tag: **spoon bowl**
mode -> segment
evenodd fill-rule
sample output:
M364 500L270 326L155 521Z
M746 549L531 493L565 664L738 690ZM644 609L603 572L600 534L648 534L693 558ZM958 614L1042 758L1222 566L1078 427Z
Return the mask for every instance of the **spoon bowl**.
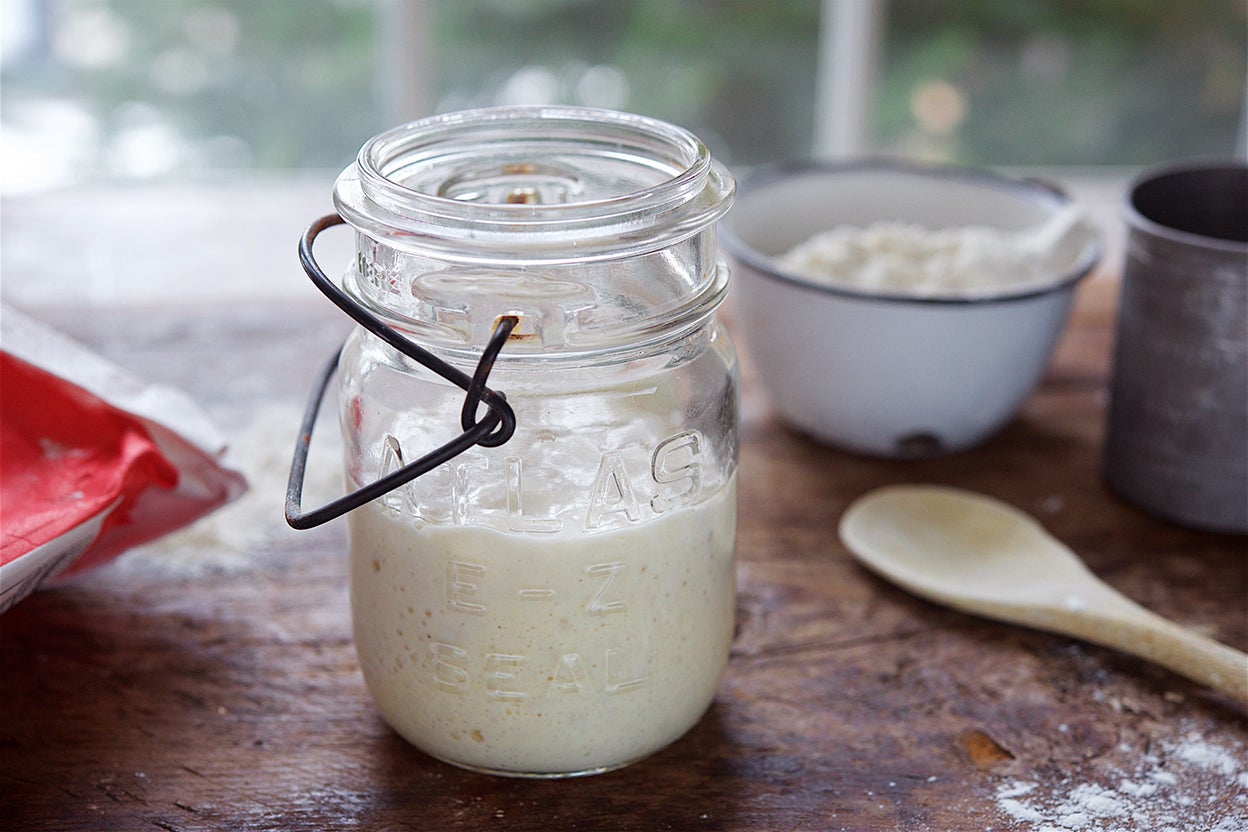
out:
M1031 517L1001 501L962 490L940 486L888 486L861 497L846 510L840 522L839 536L856 558L874 572L920 597L974 614L1070 636L1145 658L1248 705L1248 655L1192 632L1141 607L1097 578L1070 549L1051 536Z

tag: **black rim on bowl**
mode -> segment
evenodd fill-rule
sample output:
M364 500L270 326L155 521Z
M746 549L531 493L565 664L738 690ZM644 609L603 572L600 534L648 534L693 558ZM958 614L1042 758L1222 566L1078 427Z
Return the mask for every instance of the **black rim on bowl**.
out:
M841 285L820 283L782 269L773 255L765 254L744 243L733 228L731 210L717 228L722 246L729 254L768 278L813 292L838 296L861 301L925 305L979 305L1017 302L1055 293L1071 287L1089 274L1101 257L1101 242L1098 235L1093 234L1070 269L1059 279L1048 283L981 295L914 295L901 292L869 291ZM1057 187L1036 179L1015 179L983 169L888 159L865 159L845 162L789 161L760 166L738 182L738 204L748 199L749 195L774 183L805 174L835 174L849 172L873 171L914 176L937 180L944 179L1016 194L1040 203L1056 206L1072 204L1070 198Z

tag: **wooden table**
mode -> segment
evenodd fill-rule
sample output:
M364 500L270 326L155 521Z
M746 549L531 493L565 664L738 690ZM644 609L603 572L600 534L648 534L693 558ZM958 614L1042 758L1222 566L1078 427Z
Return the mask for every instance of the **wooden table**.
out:
M990 493L1032 512L1110 584L1162 614L1241 649L1248 648L1248 548L1244 539L1185 530L1151 519L1107 493L1099 472L1116 284L1113 266L1085 283L1051 369L1018 418L984 447L949 458L915 463L861 459L814 443L779 424L746 360L741 435L738 633L716 703L687 737L649 759L616 773L569 781L523 781L472 774L429 759L392 734L375 712L359 674L351 641L343 523L299 534L281 522L282 485L299 410L316 369L347 328L339 313L320 301L130 305L98 309L45 305L26 309L143 376L190 391L232 438L254 484L251 494L201 524L28 598L0 618L0 826L15 830L996 830L1248 828L1248 729L1242 709L1167 672L1072 640L979 620L917 600L857 567L836 536L837 517L853 498L878 485L938 481ZM321 482L334 478L333 448L320 452Z

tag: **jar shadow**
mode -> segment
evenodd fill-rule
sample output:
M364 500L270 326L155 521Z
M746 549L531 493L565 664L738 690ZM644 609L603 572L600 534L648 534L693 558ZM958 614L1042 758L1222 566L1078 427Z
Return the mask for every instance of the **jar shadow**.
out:
M378 791L375 812L363 819L373 828L386 828L399 822L418 822L422 828L548 830L554 828L582 828L608 832L643 829L693 829L714 830L735 828L745 790L733 776L735 752L726 727L725 704L717 701L685 736L653 755L624 768L597 775L563 779L533 779L493 776L465 770L429 758L391 731L374 746Z

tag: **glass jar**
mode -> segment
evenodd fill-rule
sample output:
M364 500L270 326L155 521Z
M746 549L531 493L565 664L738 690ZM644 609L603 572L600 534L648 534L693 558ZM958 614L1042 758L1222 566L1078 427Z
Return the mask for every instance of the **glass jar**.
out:
M608 771L648 755L684 735L709 707L726 663L734 619L738 377L735 352L715 314L728 289L728 271L718 258L714 223L730 206L734 182L692 134L671 125L623 113L575 108L497 108L437 116L388 131L369 141L335 185L335 205L356 233L357 255L342 284L346 295L393 330L470 377L501 320L514 325L489 371L489 384L514 411L514 432L503 445L473 447L348 514L353 632L364 677L381 714L407 740L434 757L469 769L516 776L557 777ZM339 399L347 484L352 490L389 474L457 434L465 390L360 327L349 336L339 360Z

